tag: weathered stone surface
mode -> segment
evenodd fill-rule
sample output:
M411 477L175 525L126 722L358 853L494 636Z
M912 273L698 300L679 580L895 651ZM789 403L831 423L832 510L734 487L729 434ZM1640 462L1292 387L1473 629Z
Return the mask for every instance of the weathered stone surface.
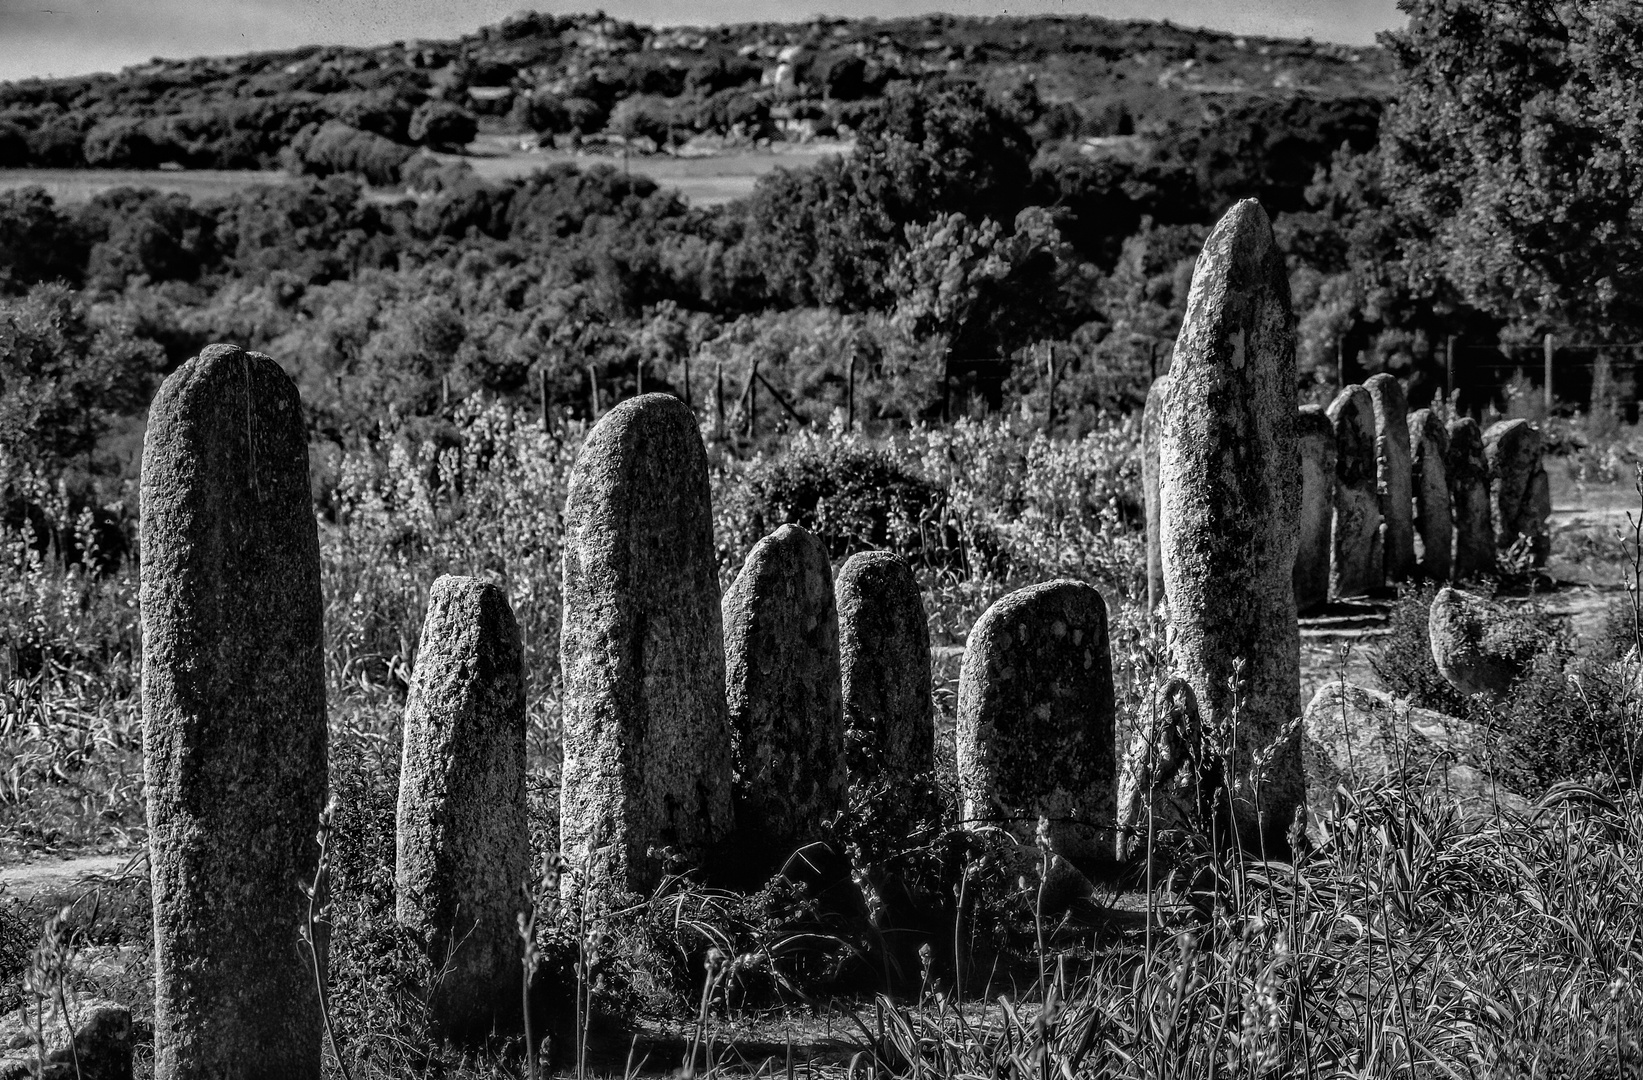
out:
M1195 695L1186 681L1176 677L1157 690L1147 712L1139 718L1140 725L1125 759L1118 792L1117 857L1127 861L1146 847L1149 827L1155 839L1188 832L1207 819L1207 798L1213 798L1213 790L1205 791L1207 761L1202 740L1202 723Z
M1380 535L1381 561L1385 582L1392 583L1406 581L1415 570L1412 516L1411 459L1407 401L1400 380L1387 373L1380 373L1366 380L1364 387L1370 396L1374 411L1377 470L1377 490L1380 498L1382 522Z
M1024 843L1032 844L1040 816L1049 818L1051 847L1068 860L1110 859L1115 812L1114 695L1105 601L1096 590L1083 582L1060 580L1024 588L997 600L972 627L960 675L957 735L958 778L965 822L1001 822Z
M1453 520L1447 463L1448 453L1448 435L1446 427L1430 409L1420 409L1410 415L1411 475L1414 498L1414 525L1418 546L1417 570L1421 577L1435 581L1448 581L1452 571Z
M1378 486L1373 403L1367 391L1359 385L1345 387L1326 410L1336 434L1336 478L1331 545L1331 595L1336 598L1363 596L1384 586L1380 536L1382 519Z
M1512 684L1527 671L1535 656L1546 644L1544 637L1528 621L1481 597L1448 586L1437 593L1429 611L1429 635L1434 662L1447 681L1465 695L1482 694L1496 702L1502 700Z
M842 565L835 582L847 764L853 785L889 784L894 789L933 770L934 735L932 696L932 668L927 617L917 582L905 561L890 551L870 551L854 554Z
M1228 684L1240 663L1242 688L1234 799L1246 839L1262 827L1270 850L1280 849L1295 806L1304 798L1298 755L1280 749L1259 785L1259 807L1249 777L1254 753L1268 745L1298 712L1299 646L1293 578L1298 542L1300 459L1296 436L1294 323L1284 262L1265 213L1254 200L1244 200L1229 211L1210 235L1198 260L1164 402L1160 444L1161 558L1170 607L1174 671L1194 687L1206 726L1229 724L1235 700Z
M623 401L604 416L589 435L571 475L565 513L561 664L565 683L561 847L570 865L569 893L575 896L584 880L593 890L644 891L656 885L664 871L663 845L685 859L698 860L732 828L732 744L725 708L724 654L706 456L693 412L672 395L652 394Z
M1454 532L1452 580L1463 581L1494 573L1496 568L1496 553L1490 505L1489 467L1484 450L1482 431L1474 419L1464 416L1448 423L1448 454L1447 461Z
M155 936L155 1076L167 1080L195 1077L299 1078L320 1076L320 1014L307 952L297 941L308 903L296 885L313 877L317 852L314 837L327 786L327 739L318 540L309 488L307 442L297 389L273 359L217 344L168 376L151 407L145 440L141 486L144 745Z
M1545 567L1551 547L1550 524L1552 505L1548 474L1544 466L1544 457L1540 465L1531 476L1526 492L1519 528L1520 533L1530 536L1533 566Z
M838 621L828 554L819 537L790 523L757 542L723 600L727 700L731 729L736 741L737 796L736 815L741 828L785 853L818 838L823 822L841 808L848 792L842 700Z
M1159 467L1159 430L1161 405L1170 376L1164 375L1155 380L1149 389L1144 408L1142 424L1142 458L1143 490L1147 544L1147 599L1149 612L1156 612L1165 600L1160 540Z
M1542 440L1539 430L1526 420L1518 419L1494 423L1484 434L1484 447L1491 479L1491 517L1498 552L1505 552L1522 536L1535 537L1544 530L1544 522L1537 519L1537 508L1533 506L1531 487L1537 474L1542 471Z
M132 1020L129 1008L104 1000L80 998L71 992L66 997L68 1018L55 1006L47 1004L43 1018L30 1006L0 1017L0 1080L130 1080L133 1075Z
M1489 758L1483 733L1473 725L1438 712L1414 707L1383 692L1333 681L1321 687L1306 708L1303 723L1303 743L1310 822L1314 828L1325 827L1333 815L1337 788L1352 789L1391 777L1416 790L1439 790L1473 812L1490 813L1497 807L1521 812L1528 807L1524 800L1497 784L1485 766Z
M521 634L504 591L478 578L445 576L433 583L405 711L396 836L396 915L418 937L435 969L446 969L428 1004L434 1026L449 1037L468 1041L519 1022L520 953L516 917L531 868L525 780L526 701Z
M1301 489L1297 551L1293 579L1297 610L1303 613L1324 606L1329 599L1331 538L1336 480L1336 441L1333 425L1321 405L1308 405L1301 408L1297 422L1297 431L1301 465Z

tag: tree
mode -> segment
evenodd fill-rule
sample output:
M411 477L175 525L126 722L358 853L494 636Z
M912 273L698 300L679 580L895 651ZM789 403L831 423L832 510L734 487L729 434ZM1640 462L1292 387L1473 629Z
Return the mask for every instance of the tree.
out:
M1383 120L1384 182L1412 231L1405 241L1407 274L1432 292L1439 278L1451 281L1466 301L1526 328L1575 327L1604 336L1643 324L1643 112L1636 103L1643 99L1643 10L1632 0L1402 0L1410 19L1408 29L1384 37L1398 64L1399 95Z
M418 107L411 117L408 132L411 139L431 148L442 148L456 151L464 147L474 139L478 130L476 118L466 110L448 102L428 101Z

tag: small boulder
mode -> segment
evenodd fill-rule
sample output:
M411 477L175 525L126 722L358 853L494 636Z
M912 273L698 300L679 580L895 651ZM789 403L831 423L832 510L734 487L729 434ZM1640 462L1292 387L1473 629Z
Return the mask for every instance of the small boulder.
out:
M1438 592L1430 608L1429 633L1433 658L1442 676L1461 693L1470 696L1482 694L1494 703L1502 699L1513 683L1527 671L1535 655L1546 647L1544 636L1520 617L1481 597L1448 586Z
M70 994L67 1002L73 1030L60 1011L48 1005L43 1026L43 1048L36 1043L36 1024L39 1019L30 1009L19 1009L0 1018L0 1080L131 1080L133 1073L132 1018L128 1008L100 999L78 999Z

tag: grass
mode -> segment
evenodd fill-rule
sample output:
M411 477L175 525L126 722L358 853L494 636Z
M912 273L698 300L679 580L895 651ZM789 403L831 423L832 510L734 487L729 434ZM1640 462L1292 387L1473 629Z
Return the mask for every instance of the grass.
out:
M900 792L863 793L825 842L846 859L842 876L779 877L752 893L730 892L680 874L655 892L596 911L556 912L551 854L557 846L558 513L580 432L550 433L487 410L465 418L462 448L390 441L390 451L348 455L321 488L334 808L326 826L326 888L315 890L311 933L330 932L328 1068L351 1077L653 1074L795 1076L800 1072L922 1080L1112 1077L1626 1077L1643 1073L1643 802L1630 763L1640 701L1625 659L1550 648L1513 710L1483 721L1552 746L1516 774L1535 800L1526 814L1467 814L1432 791L1387 780L1336 793L1338 812L1285 864L1190 840L1173 853L1170 891L1129 876L1103 882L1099 904L1056 905L1045 885L1056 869L1046 851L954 828L949 764L917 801ZM437 976L393 920L393 841L400 713L428 584L446 571L489 573L506 583L524 632L530 684L531 835L544 869L521 941L521 986L534 1027L464 1051L429 1040L423 1000ZM960 641L990 599L1022 583L1065 574L1098 581L1113 603L1113 648L1123 725L1134 724L1163 675L1163 640L1133 603L1140 546L1127 517L1133 493L1133 434L1119 427L1058 445L1006 424L962 424L877 445L894 467L940 491L941 542L917 563L936 643ZM128 569L100 579L12 546L0 585L0 617L9 631L0 719L0 855L142 846L136 578ZM142 874L80 895L0 898L0 1010L49 989L130 1001L143 1027L150 1008L147 886ZM1412 598L1380 658L1411 693L1442 694L1421 665L1420 598ZM857 435L839 432L788 451L834 469L860 449ZM730 507L761 464L716 463L716 501ZM722 570L732 574L752 536L733 513L719 524ZM1582 556L1610 563L1637 549L1635 538ZM840 504L825 521L862 522L864 508Z

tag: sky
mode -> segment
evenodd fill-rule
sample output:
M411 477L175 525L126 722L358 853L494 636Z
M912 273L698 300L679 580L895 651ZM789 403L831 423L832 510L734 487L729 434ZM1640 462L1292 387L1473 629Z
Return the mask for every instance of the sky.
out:
M235 53L313 44L378 45L401 39L457 37L529 5L519 0L131 0L0 0L0 80L115 70L159 56L171 58ZM1394 0L936 0L591 0L586 4L537 5L540 10L562 13L599 8L618 18L654 25L803 20L815 15L896 17L940 11L963 15L1091 14L1112 18L1166 19L1184 26L1203 26L1241 34L1311 38L1348 44L1370 44L1376 32L1404 24Z

